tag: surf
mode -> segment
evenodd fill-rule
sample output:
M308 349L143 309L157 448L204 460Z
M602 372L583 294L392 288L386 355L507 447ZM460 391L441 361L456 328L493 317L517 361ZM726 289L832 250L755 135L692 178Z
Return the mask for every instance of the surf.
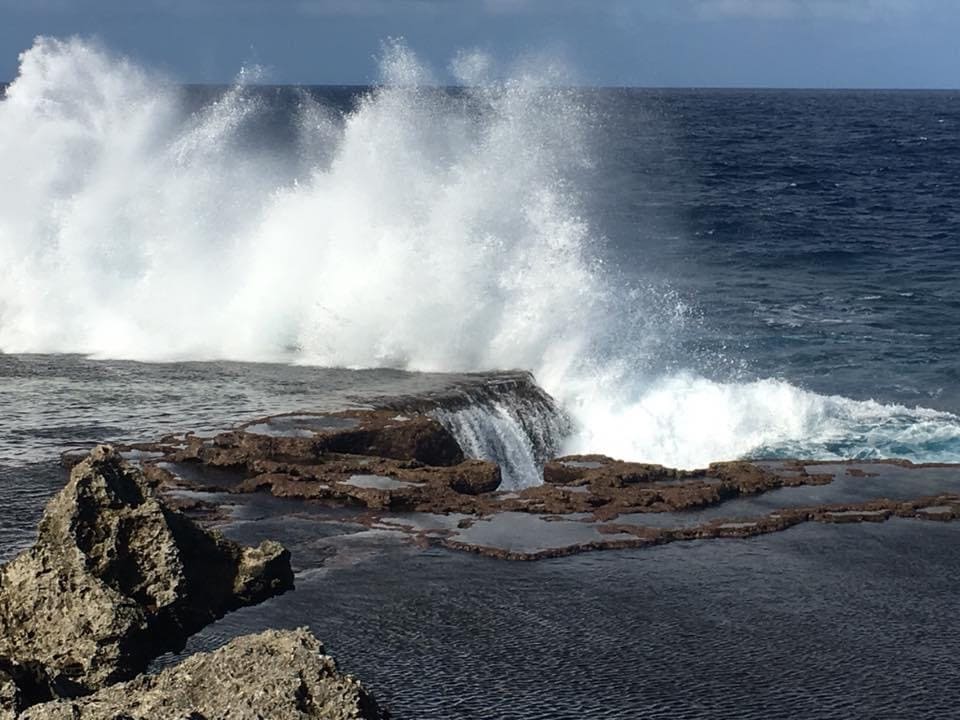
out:
M920 461L960 461L960 418L949 413L811 393L782 380L710 380L696 367L654 372L638 360L656 345L650 333L685 333L682 321L644 296L603 263L603 239L595 234L581 198L587 173L593 166L596 117L561 69L531 62L501 68L483 54L462 54L450 65L458 90L441 90L433 73L401 42L384 45L380 81L344 112L327 106L305 90L292 113L293 141L277 149L259 135L267 108L252 84L262 78L251 68L212 101L196 109L176 82L84 39L39 38L20 58L20 71L0 105L0 154L4 159L0 220L0 350L9 353L67 353L150 361L230 359L355 368L387 367L418 371L530 370L558 403L559 411L523 421L523 408L508 399L443 416L466 448L509 464L514 485L536 483L541 446L690 468L743 456L900 457Z

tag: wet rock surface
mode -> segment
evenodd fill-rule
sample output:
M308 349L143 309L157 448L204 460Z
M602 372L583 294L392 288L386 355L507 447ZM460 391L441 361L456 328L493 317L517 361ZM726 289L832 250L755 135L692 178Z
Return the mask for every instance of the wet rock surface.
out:
M156 675L143 675L129 682L113 686L81 699L57 701L33 707L20 717L26 720L101 720L117 718L133 720L154 720L158 718L270 718L274 720L375 720L388 717L376 704L359 681L338 671L334 660L325 654L322 644L305 628L293 631L269 631L236 639L214 652L196 654Z
M188 636L230 610L257 603L293 587L288 553L281 545L268 541L255 548L243 547L197 525L187 517L167 507L139 470L127 464L113 448L100 446L73 468L68 485L47 504L34 546L0 569L0 707L22 707L53 698L79 696L136 675L159 653L182 646Z
M778 486L680 510L634 509L601 520L590 503L586 509L549 513L524 491L495 493L500 509L446 514L371 507L358 501L294 500L265 492L229 492L235 485L264 472L172 459L186 444L180 435L168 437L166 450L130 447L127 459L179 483L181 471L191 477L181 488L166 484L163 494L238 542L255 544L266 538L282 540L298 562L297 590L260 606L226 616L189 639L189 652L213 650L234 637L268 628L310 625L348 670L357 673L404 718L488 717L667 718L951 717L957 705L957 665L950 656L958 637L951 600L957 596L957 523L941 522L956 517L954 469L880 464L753 463L777 475L831 475L828 483ZM689 542L660 541L650 549L581 554L522 566L443 550L457 542L490 556L507 550L520 560L642 542L642 537L685 539L709 526L714 534ZM224 428L179 417L160 427L131 424L110 431L112 437L149 437L191 425L212 436ZM589 482L578 478L551 483L558 496L596 496ZM357 487L400 489L414 482L386 476L347 479ZM746 537L758 528L779 527L778 515L810 512L788 531ZM0 667L0 707L20 691ZM86 442L108 433L98 426L57 442ZM901 519L892 509L926 499L914 519ZM605 463L594 459L563 459L594 471ZM262 405L242 411L247 417L271 411ZM27 547L32 537L19 534L15 551ZM281 432L308 432L295 421ZM660 484L683 483L696 477L673 477ZM293 394L277 411L304 400ZM702 477L702 483L717 485L723 478ZM186 656L162 658L168 666ZM484 502L483 491L468 501ZM557 499L560 508L577 502ZM219 384L215 395L230 396Z
M596 518L612 518L622 513L674 511L715 504L728 499L786 486L829 482L829 476L806 472L776 473L751 463L718 463L703 471L680 471L656 465L623 462L602 456L572 456L547 462L543 470L544 484L509 492L496 492L501 482L499 467L487 461L463 459L462 451L447 446L455 441L437 421L423 415L397 415L389 411L351 411L324 415L298 414L261 419L208 439L190 435L156 444L126 449L140 454L146 473L165 486L241 493L266 491L278 496L397 511L490 513L502 511L557 513L592 512ZM364 440L356 443L357 433L363 434Z
M194 459L216 466L247 466L256 460L272 457L282 457L293 460L312 461L326 453L365 455L404 460L408 459L431 465L441 466L456 465L464 460L463 452L451 433L433 418L420 413L402 414L387 410L345 411L339 413L282 415L262 418L240 426L237 430L218 434L209 443L193 437L188 439L186 447L178 456L183 459Z
M217 509L224 497L266 493L279 498L304 500L332 510L353 510L355 523L379 531L399 532L422 546L433 544L505 559L532 560L592 550L643 547L682 540L746 537L780 531L804 522L841 523L883 522L894 516L946 521L960 517L960 466L916 465L903 461L815 462L793 460L717 462L701 470L679 470L651 464L620 461L603 455L572 455L545 461L542 484L513 490L501 489L501 470L492 462L467 459L442 425L416 408L399 410L360 410L323 414L301 413L262 418L209 438L170 435L157 443L126 447L123 451L180 506L199 519L212 523L229 522L229 514Z

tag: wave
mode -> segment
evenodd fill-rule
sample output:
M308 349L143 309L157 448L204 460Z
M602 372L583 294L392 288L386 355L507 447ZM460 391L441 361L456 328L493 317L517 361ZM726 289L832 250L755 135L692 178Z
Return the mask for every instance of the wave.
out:
M599 447L614 457L649 458L663 464L685 468L703 467L713 461L747 457L760 458L863 459L902 458L920 462L960 462L960 417L947 412L816 394L776 379L734 383L717 382L684 372L629 388L628 392L611 387L598 391L585 387L577 396L564 399L582 429L567 442L566 452L590 452Z
M281 150L256 139L265 111L263 98L248 87L250 72L208 105L192 110L183 88L86 40L40 38L20 57L20 71L0 105L0 157L4 157L0 203L0 348L5 352L65 352L144 360L211 359L271 360L333 366L449 371L521 368L532 370L575 421L565 448L688 467L750 454L795 454L815 457L893 455L919 460L960 460L960 418L944 413L815 395L778 380L722 384L690 372L652 373L642 367L663 333L678 331L682 309L647 302L605 265L579 198L582 179L591 166L592 112L556 69L521 65L496 82L491 60L476 54L459 56L451 68L464 91L440 92L427 69L399 42L384 46L381 82L341 113L302 91L293 110L294 141ZM509 409L501 408L494 434L517 425ZM481 455L488 443L474 417L472 443Z

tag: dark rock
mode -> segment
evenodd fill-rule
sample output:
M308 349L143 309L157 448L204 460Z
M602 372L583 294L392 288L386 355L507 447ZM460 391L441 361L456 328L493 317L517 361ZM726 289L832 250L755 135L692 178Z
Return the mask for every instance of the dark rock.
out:
M508 371L492 375L485 373L481 376L463 375L463 382L455 382L436 392L422 392L413 396L383 397L372 401L377 407L397 411L405 415L412 412L429 414L439 412L448 416L465 409L482 408L492 413L505 412L519 426L530 441L535 461L539 465L558 455L563 440L573 432L573 422L552 397L538 385L533 375L526 371Z
M438 422L429 416L420 414L400 415L392 411L348 411L326 414L298 414L273 416L247 423L235 430L219 434L209 441L194 437L187 438L187 446L178 455L178 459L196 459L213 466L246 466L260 458L284 458L306 462L320 458L326 453L354 454L401 460L414 460L428 465L449 466L464 462L463 452L454 437Z
M254 468L262 472L242 481L234 488L235 492L267 491L276 496L323 500L334 505L359 505L374 509L433 511L474 510L478 507L477 496L491 492L499 486L501 478L498 466L485 461L469 460L453 466L423 466L418 463L371 457L342 455L325 455L321 460L311 463L260 460L254 463Z
M38 540L32 548L0 568L0 657L5 659L0 669L18 685L24 705L53 698L78 696L138 674L158 653L181 648L188 636L232 609L258 602L293 587L288 552L277 543L265 542L257 548L244 548L212 532L205 531L183 515L165 506L141 473L124 462L113 449L101 445L73 469L68 485L49 502L39 526Z
M562 513L591 511L597 518L611 519L622 513L680 511L710 506L741 496L761 493L782 487L809 484L823 484L832 481L832 475L809 474L801 467L790 467L790 473L772 471L752 462L740 461L715 463L702 470L685 471L656 465L621 461L600 455L577 455L559 458L546 464L544 472L545 483L542 487L528 489L520 493L521 498L536 501L514 509L525 509L539 512ZM570 492L577 489L585 491L578 493Z
M695 473L665 467L660 465L620 461L601 455L573 455L555 459L545 464L544 471L544 481L551 484L571 484L596 483L601 486L619 488L638 483L668 482L693 476Z

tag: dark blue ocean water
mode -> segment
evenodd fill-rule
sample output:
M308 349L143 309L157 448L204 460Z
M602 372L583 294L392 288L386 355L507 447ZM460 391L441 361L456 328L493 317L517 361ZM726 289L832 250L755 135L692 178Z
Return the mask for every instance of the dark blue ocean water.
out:
M548 91L504 85L478 89L395 88L161 87L121 73L89 88L23 73L0 106L0 126L20 131L29 153L8 169L0 248L14 269L0 296L0 352L92 352L96 357L159 360L270 360L310 365L445 371L531 369L573 416L578 433L565 448L686 466L745 455L901 456L920 461L960 459L960 419L928 412L960 413L960 92L573 89ZM89 83L76 47L40 47L47 62ZM140 383L165 383L168 371L142 366ZM78 376L75 391L82 394L85 370L42 359ZM195 407L170 407L169 416L196 417ZM11 395L16 412L39 403ZM33 373L27 359L12 374Z
M604 259L609 277L625 281L649 307L650 331L661 330L655 353L643 360L653 372L692 368L720 381L778 377L819 393L960 412L960 91L686 90L604 89L572 91L587 118L592 166L578 176L578 193L593 234L591 252ZM247 146L289 151L288 160L295 163L297 125L292 119L305 94L338 113L354 111L369 88L261 88L257 93L266 106L244 135ZM192 88L192 101L198 107L225 91L221 88Z
M579 102L589 113L593 167L579 179L587 216L596 236L595 251L612 263L616 271L658 294L673 292L685 304L683 329L651 363L666 368L695 366L720 378L781 377L818 392L960 412L960 91L658 90L626 89L579 90ZM294 146L296 127L290 119L304 92L338 112L351 112L369 88L260 89L269 108L251 128L246 142ZM193 88L193 102L206 102L224 89Z
M600 93L604 124L602 166L594 176L591 216L609 239L611 255L623 270L646 280L659 279L682 295L696 317L695 328L673 346L677 359L688 354L727 359L715 371L722 376L732 365L748 376L783 377L817 392L960 410L960 92L935 92L723 90L657 91L622 90Z
M149 439L169 430L210 431L246 417L298 409L330 409L388 393L432 391L445 377L397 371L532 369L576 417L587 448L643 459L714 459L723 454L905 454L915 459L960 457L960 420L914 408L960 413L960 93L572 89L544 94L508 88L492 94L418 88L379 95L361 88L171 88L75 43L40 43L0 107L0 262L0 485L0 558L27 545L43 502L64 480L54 458L65 447L98 440ZM407 550L399 563L377 542L318 570L309 539L298 548L301 591L229 619L196 640L199 648L262 625L308 622L405 717L511 717L621 717L944 717L956 704L948 653L957 632L949 601L958 592L954 528L905 521L853 528L812 525L770 538L555 560L534 570L465 556ZM586 359L571 370L550 374L569 346ZM232 530L244 538L274 531L254 518ZM394 367L361 373L310 365ZM905 408L856 405L868 399Z

